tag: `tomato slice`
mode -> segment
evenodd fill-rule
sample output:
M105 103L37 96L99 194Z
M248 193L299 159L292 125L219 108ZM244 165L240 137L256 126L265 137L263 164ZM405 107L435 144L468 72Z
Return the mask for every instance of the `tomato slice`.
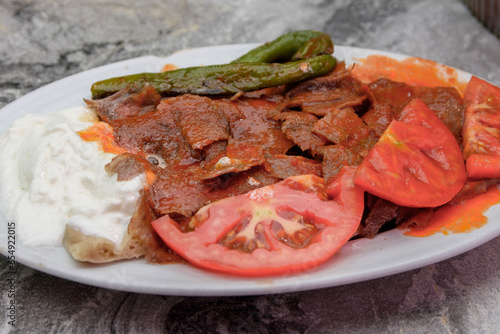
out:
M359 167L354 178L354 183L370 193L399 205L411 207L436 207L444 204L454 197L463 186L467 178L462 153L453 135L437 116L420 100L414 98L401 113L398 120L393 120Z
M314 175L304 175L290 177L278 183L252 191L246 194L227 198L210 204L200 209L187 226L182 226L167 215L153 221L153 227L166 244L192 264L207 269L231 274L247 276L263 276L293 273L309 269L319 265L331 257L353 236L360 222L364 208L363 191L354 186L352 181L355 169L347 166L328 188L325 184L324 179Z
M466 160L466 167L470 178L475 179L500 177L500 88L476 77L472 77L467 86L464 93L465 113L465 120L462 132L464 143L464 157Z

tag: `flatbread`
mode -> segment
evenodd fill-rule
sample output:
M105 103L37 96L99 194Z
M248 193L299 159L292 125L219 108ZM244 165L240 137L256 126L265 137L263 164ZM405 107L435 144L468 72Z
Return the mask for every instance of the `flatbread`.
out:
M105 238L85 234L78 229L71 226L66 226L63 242L64 246L74 259L80 261L94 263L104 263L127 259L142 257L147 254L147 242L144 238L139 227L145 223L142 221L146 218L142 210L145 203L144 193L137 203L135 212L130 221L127 232L124 237L122 243L118 246L113 242Z

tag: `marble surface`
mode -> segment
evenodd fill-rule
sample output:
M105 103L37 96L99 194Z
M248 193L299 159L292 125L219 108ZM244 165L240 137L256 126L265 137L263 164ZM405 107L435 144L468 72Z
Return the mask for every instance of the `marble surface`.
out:
M268 41L285 32L300 29L317 29L329 33L336 44L380 49L423 57L465 70L500 85L500 40L482 26L459 0L373 1L299 1L163 0L1 0L0 5L0 108L35 89L60 78L104 64L148 54L167 55L178 49L212 45ZM203 298L144 295L92 287L51 276L21 265L15 265L15 297L9 297L9 270L7 258L0 256L0 282L1 292L0 333L193 333L197 332L230 333L499 333L500 324L500 237L451 259L416 270L375 280L320 290L263 296ZM14 298L16 305L16 326L10 325L7 308Z

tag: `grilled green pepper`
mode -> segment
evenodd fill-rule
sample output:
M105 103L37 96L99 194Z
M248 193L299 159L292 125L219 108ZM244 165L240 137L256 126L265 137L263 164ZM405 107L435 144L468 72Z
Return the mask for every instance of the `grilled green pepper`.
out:
M185 68L159 73L144 73L112 78L97 82L92 85L91 90L93 99L99 99L115 93L128 86L133 86L140 88L147 84L153 86L161 95L170 96L184 94L211 95L227 95L239 92L245 92L287 84L294 83L324 75L333 70L336 64L336 60L331 54L333 50L333 44L329 35L318 31L305 30L285 34L272 41L254 49L229 64Z
M264 62L268 63L275 62L282 62L309 58L320 55L333 53L333 44L329 35L320 31L306 30L292 32L282 35L273 41L266 43L251 50L247 53L232 62L232 63L249 62Z
M139 88L147 84L155 88L160 94L167 96L185 94L210 95L227 95L239 92L245 92L287 84L294 83L327 74L336 67L336 59L330 55L322 55L311 58L284 63L237 63L185 68L159 73L143 73L108 79L94 83L91 89L93 99L98 99L112 94L130 85Z

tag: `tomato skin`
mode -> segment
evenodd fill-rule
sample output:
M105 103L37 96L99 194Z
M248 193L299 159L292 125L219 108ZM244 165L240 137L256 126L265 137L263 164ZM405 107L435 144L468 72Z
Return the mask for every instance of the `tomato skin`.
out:
M462 153L453 135L432 111L424 103L417 99L413 99L401 113L398 120L393 120L387 129L359 167L354 180L355 184L370 193L399 205L411 207L435 207L445 204L455 196L463 186L467 178Z
M494 178L500 178L500 88L476 77L472 77L465 89L464 98L465 108L465 120L462 132L464 144L464 157L466 160L467 171L471 179Z
M491 178L500 178L500 157L490 156L486 156L474 154L467 159L466 164L466 168L468 172L469 177L474 180L486 179Z
M250 276L259 276L282 275L310 269L323 263L336 253L355 233L362 217L363 209L363 191L352 184L355 168L346 167L345 171L327 188L322 178L311 175L304 175L288 178L276 184L255 190L243 195L227 198L210 204L201 209L195 217L201 222L191 232L182 232L178 223L166 215L152 222L154 228L167 245L191 263L202 268L235 275ZM310 238L306 245L293 247L278 239L273 233L271 227L273 221L278 221L285 226L282 216L277 215L277 211L289 211L302 216L306 221L313 222L319 231ZM267 243L266 247L255 248L250 252L245 252L239 249L230 249L219 241L232 232L242 219L249 216L254 217L258 222L250 233L258 240L255 231L260 231L261 242ZM334 194L334 198L328 200L327 193ZM345 203L355 201L352 206Z

